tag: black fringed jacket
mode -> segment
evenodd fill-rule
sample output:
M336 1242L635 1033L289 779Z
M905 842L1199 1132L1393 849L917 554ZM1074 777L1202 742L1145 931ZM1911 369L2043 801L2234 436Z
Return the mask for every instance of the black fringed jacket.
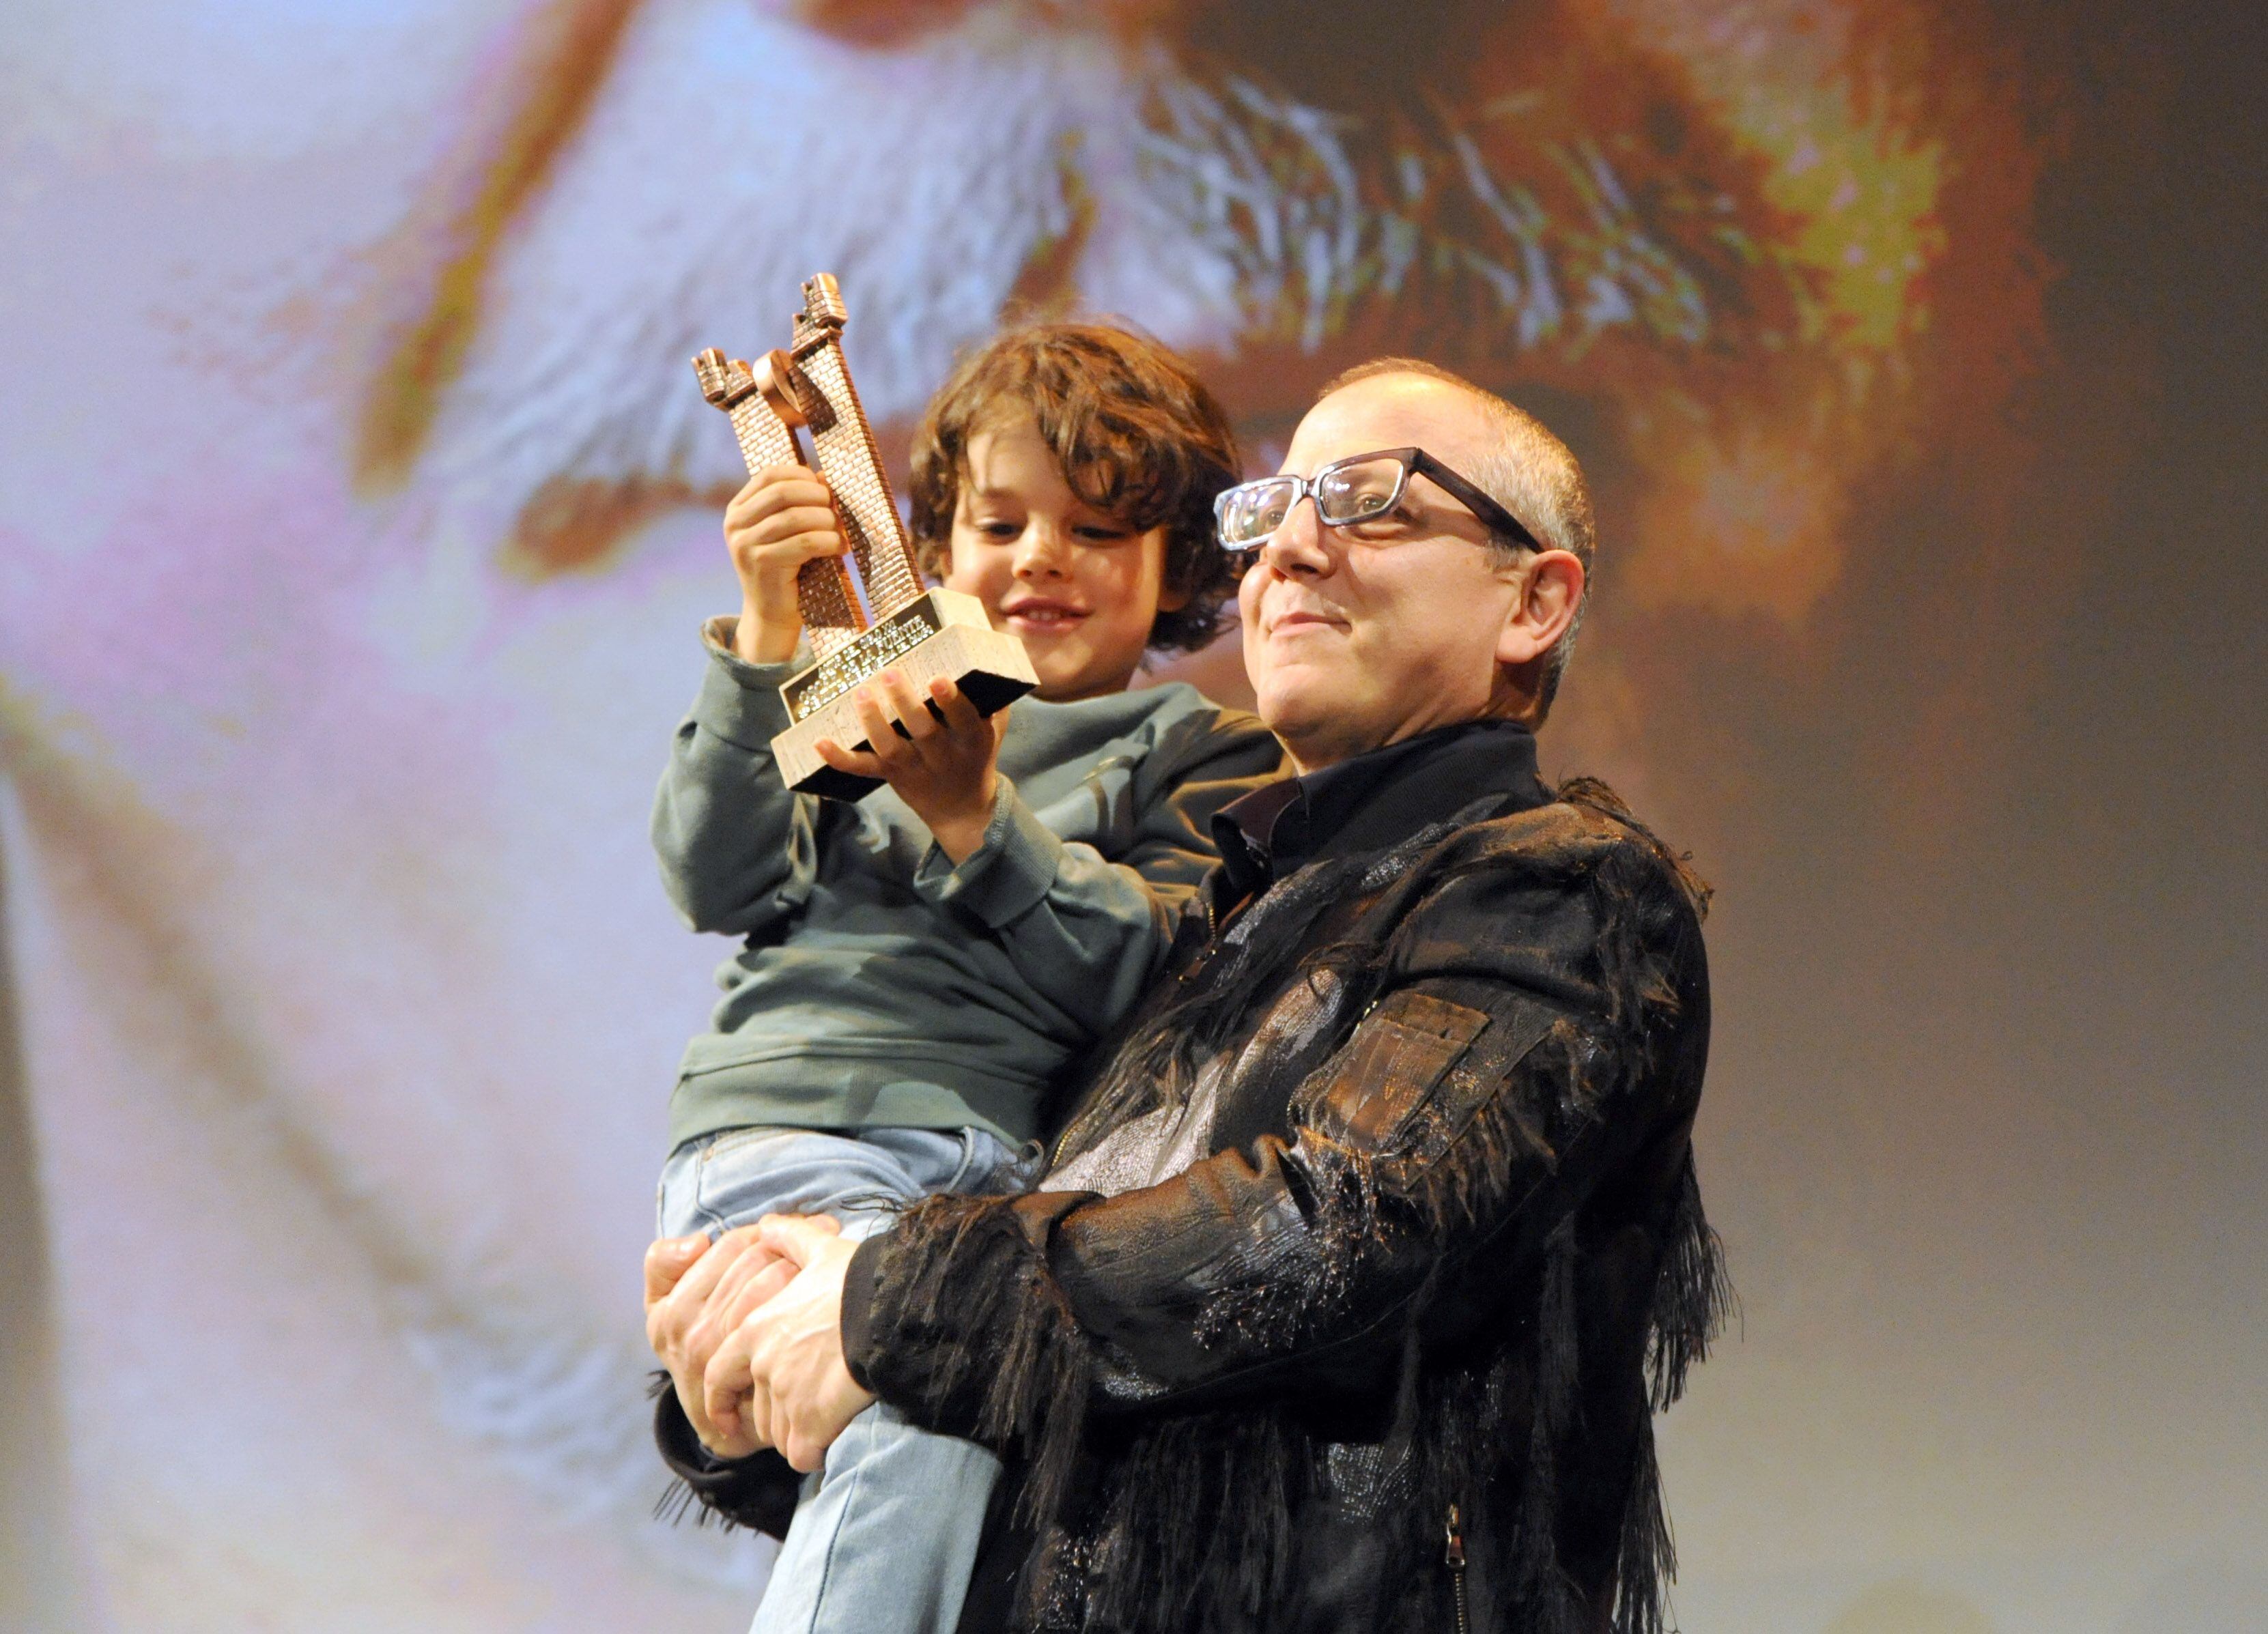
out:
M929 1198L858 1250L845 1292L845 1351L860 1382L925 1424L993 1446L1009 1461L961 1628L1295 1633L1471 1630L1657 1634L1672 1560L1653 1459L1650 1414L1675 1399L1730 1299L1695 1181L1689 1136L1701 1087L1709 1018L1697 883L1600 784L1543 787L1525 730L1489 722L1434 733L1239 803L1220 868L1182 928L1167 975L1100 1060L1071 1110L1042 1189L1016 1199ZM659 1423L665 1452L704 1505L777 1531L793 1498L776 1458L720 1465L702 1454L666 1394Z

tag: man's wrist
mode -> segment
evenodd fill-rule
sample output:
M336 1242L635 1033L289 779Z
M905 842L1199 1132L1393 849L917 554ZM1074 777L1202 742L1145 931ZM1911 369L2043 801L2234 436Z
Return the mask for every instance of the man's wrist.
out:
M876 1233L860 1242L846 1264L838 1330L846 1369L856 1384L865 1392L880 1395L865 1366L873 1345L877 1280L890 1247L888 1231Z

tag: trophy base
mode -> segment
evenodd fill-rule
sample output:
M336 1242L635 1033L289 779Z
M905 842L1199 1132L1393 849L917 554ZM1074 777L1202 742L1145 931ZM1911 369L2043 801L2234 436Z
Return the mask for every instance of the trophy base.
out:
M865 632L826 659L791 678L780 689L793 724L770 742L783 779L792 790L837 799L856 800L880 785L879 780L840 772L818 757L815 744L828 738L857 752L870 747L852 701L857 688L886 668L898 668L922 692L935 677L950 680L988 717L1038 685L1030 659L1018 637L993 629L981 602L962 592L933 588Z

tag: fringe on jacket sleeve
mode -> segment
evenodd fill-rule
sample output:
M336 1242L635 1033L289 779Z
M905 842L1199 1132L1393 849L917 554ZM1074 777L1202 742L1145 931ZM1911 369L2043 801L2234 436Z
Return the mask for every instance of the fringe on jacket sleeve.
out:
M869 1239L853 1258L845 1287L843 1331L847 1362L861 1385L905 1408L928 1427L977 1441L1026 1466L1021 1515L1052 1514L1064 1498L1083 1429L1092 1369L1092 1350L1045 1269L1042 1248L1055 1221L1092 1194L1040 1193L1019 1199L931 1196L902 1211L891 1231Z

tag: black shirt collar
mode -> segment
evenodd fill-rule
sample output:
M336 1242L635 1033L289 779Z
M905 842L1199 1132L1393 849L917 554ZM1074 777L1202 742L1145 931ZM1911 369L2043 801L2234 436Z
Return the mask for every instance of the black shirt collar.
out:
M1522 722L1480 719L1441 728L1258 790L1227 805L1211 819L1232 896L1251 895L1319 857L1384 849L1488 796L1500 796L1514 810L1546 804L1552 797L1537 775L1534 734Z

